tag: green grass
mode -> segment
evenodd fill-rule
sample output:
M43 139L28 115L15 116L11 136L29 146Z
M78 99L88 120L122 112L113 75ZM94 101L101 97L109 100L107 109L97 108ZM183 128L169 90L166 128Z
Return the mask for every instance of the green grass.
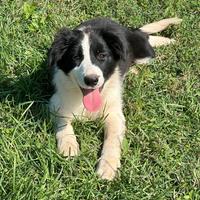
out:
M129 199L136 200L147 199L158 200L172 199L187 200L200 199L200 84L199 39L199 9L200 5L198 0L188 1L184 0L150 1L122 0L116 1L112 0L98 1L87 0L49 1L14 1L2 0L0 7L0 199L25 199L54 200L89 199L118 199L122 200ZM178 16L184 20L180 26L170 28L162 34L175 38L178 42L173 45L156 49L157 58L149 66L136 66L140 72L137 76L129 73L125 82L124 99L124 111L127 122L126 138L123 145L122 162L119 177L112 182L101 181L94 172L102 142L103 128L100 122L75 122L74 126L81 148L81 156L67 160L57 154L53 125L49 117L47 106L51 88L49 84L50 80L45 63L47 50L51 43L54 35L59 28L63 26L74 27L84 20L98 16L108 16L127 26L137 26L164 18Z

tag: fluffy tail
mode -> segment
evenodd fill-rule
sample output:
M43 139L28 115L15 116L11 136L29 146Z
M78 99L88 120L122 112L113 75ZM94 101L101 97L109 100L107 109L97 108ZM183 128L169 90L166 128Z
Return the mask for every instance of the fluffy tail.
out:
M167 18L169 19L164 19L159 21L148 24L141 27L140 30L150 35L149 38L149 42L153 48L154 47L155 47L163 45L167 45L176 42L174 41L176 40L165 37L157 36L151 36L150 34L156 33L164 30L170 25L180 24L182 20L183 19L177 18Z

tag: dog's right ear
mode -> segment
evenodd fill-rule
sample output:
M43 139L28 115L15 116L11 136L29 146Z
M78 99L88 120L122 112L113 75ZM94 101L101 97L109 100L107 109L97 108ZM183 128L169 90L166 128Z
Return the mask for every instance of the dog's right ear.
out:
M67 60L69 50L77 43L77 39L79 36L80 35L80 31L76 30L71 30L67 28L64 28L60 30L56 35L50 49L48 53L48 66L51 67L56 65L62 68L66 67L66 58Z

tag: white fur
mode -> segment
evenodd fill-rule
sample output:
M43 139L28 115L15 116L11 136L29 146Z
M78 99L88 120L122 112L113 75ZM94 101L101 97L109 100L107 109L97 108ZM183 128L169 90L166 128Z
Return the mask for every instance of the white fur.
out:
M91 62L90 57L90 50L89 33L85 33L82 42L82 46L84 58L80 65L76 67L66 76L63 71L57 68L55 70L53 82L55 86L56 90L50 101L50 109L56 118L57 126L56 138L59 152L66 156L76 156L79 152L79 148L73 128L71 124L72 120L76 118L90 118L95 119L100 116L105 116L105 131L103 148L97 169L97 173L102 179L112 180L115 176L120 165L121 144L124 136L125 128L125 119L122 110L122 81L117 67L111 78L104 83L103 73L100 69ZM80 87L89 88L84 82L84 76L90 75L95 74L99 76L99 81L96 87L100 87L104 84L102 91L101 90L102 105L101 109L95 113L91 113L85 110L82 100L83 96ZM142 27L141 30L150 33L158 32L167 26L171 23L175 23L177 21L172 19L163 21ZM159 39L150 36L150 44L155 46L160 42L153 41L153 39ZM148 61L149 57L144 59L135 61L140 64Z
M55 86L56 90L50 101L50 110L54 113L60 114L58 116L63 118L63 120L65 119L70 121L76 117L91 117L95 119L95 118L99 116L99 114L104 114L108 112L107 110L114 106L117 112L121 110L122 108L122 101L121 97L122 89L120 77L118 69L117 68L115 72L105 84L101 93L102 101L103 101L101 109L96 113L90 113L86 111L83 105L82 100L83 96L78 84L75 79L73 75L73 74L66 76L64 72L60 69L56 69L54 76L53 82Z
M140 59L136 59L135 62L137 64L145 64L149 63L152 58L148 57L145 58Z
M156 33L161 31L165 29L170 25L171 25L175 24L173 25L180 24L182 20L183 19L175 18L169 18L165 19L155 22L145 25L140 28L140 30L149 34Z
M152 47L156 47L164 45L168 45L174 43L176 42L174 41L176 40L165 37L159 36L151 36L150 34L149 38L149 42Z
M89 35L85 33L84 32L84 36L82 42L82 46L83 54L84 58L80 65L74 68L71 73L73 74L77 81L79 85L83 88L89 89L92 88L92 89L101 87L103 85L104 81L103 73L102 72L99 67L95 66L97 65L92 64L90 57L90 50ZM94 74L98 76L99 78L97 85L94 87L87 86L84 82L84 77L93 74Z
M168 27L169 25L173 25L180 24L182 20L183 19L177 18L169 18L165 19L155 22L145 25L144 26L140 28L140 30L146 33L151 34L156 33L162 31ZM156 47L164 45L168 45L174 43L175 41L174 39L166 38L168 37L154 36L150 35L149 38L149 42L152 47Z
M55 114L57 122L57 131L56 135L58 148L59 152L66 156L74 156L78 154L79 150L79 146L76 139L71 123L74 118L85 118L90 118L95 119L100 116L105 116L105 133L103 149L97 170L97 172L102 179L112 180L116 174L117 170L120 166L121 145L125 130L125 119L122 110L122 80L120 80L120 76L117 68L110 78L105 84L101 93L102 99L102 106L99 112L91 113L85 110L82 101L82 94L80 89L73 75L66 76L62 70L56 69L53 81L55 85L56 89L55 93L52 97L50 101L51 112Z

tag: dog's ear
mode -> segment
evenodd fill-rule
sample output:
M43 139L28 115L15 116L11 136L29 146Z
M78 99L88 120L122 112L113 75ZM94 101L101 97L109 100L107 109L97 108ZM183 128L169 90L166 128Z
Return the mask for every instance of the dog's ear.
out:
M66 63L71 51L70 50L78 41L78 39L80 35L80 31L76 30L69 30L68 28L64 28L60 30L56 35L53 42L48 54L48 65L51 67L55 65L59 66L61 68L66 68Z
M150 59L155 57L155 53L153 49L148 40L149 39L149 35L143 32L138 29L133 29L128 35L128 40L130 44L130 46L132 50L133 55L133 59L135 63L140 64L148 63Z
M102 30L101 33L102 36L109 48L110 48L113 55L116 60L124 59L125 57L125 52L126 54L123 43L122 38L120 38L118 34L116 34L118 33L111 30Z

